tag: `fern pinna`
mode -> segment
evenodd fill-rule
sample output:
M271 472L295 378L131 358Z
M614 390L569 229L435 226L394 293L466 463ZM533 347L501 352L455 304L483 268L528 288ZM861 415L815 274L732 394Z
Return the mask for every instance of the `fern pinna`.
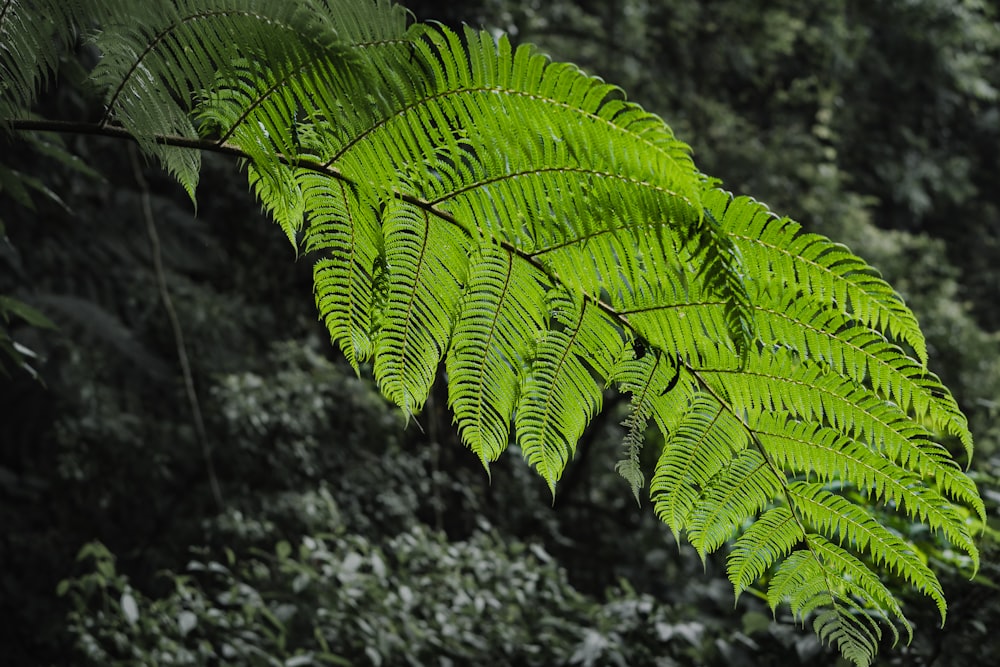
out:
M3 123L16 131L63 130L132 137L194 194L202 150L238 155L251 187L294 245L313 259L316 304L333 340L356 369L370 361L381 390L408 415L419 412L443 361L455 422L463 440L488 468L513 438L553 492L578 440L612 385L632 396L625 455L617 467L637 495L646 482L638 457L648 426L656 424L663 443L648 489L656 513L677 535L684 533L703 556L731 543L726 565L737 596L760 581L773 608L784 602L859 666L872 661L884 628L911 630L884 576L893 576L928 595L946 615L942 588L918 550L880 520L888 510L924 523L979 564L970 529L985 511L975 487L940 441L944 437L972 451L972 436L954 399L927 366L927 349L913 313L876 271L843 246L809 233L750 199L732 196L696 169L688 149L661 119L626 100L622 91L565 64L487 33L411 23L405 11L383 0L175 0L122 8L113 0L4 1L0 10L0 56ZM58 123L29 116L31 99L79 28L102 55L90 78L104 96L105 114L95 123Z

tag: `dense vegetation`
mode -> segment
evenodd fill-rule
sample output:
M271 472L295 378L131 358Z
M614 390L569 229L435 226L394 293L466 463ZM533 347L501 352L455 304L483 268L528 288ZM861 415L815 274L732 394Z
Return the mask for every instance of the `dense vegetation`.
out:
M612 398L587 429L550 508L547 490L507 453L484 480L478 461L457 443L445 394L435 388L416 425L403 432L400 418L321 343L309 302L309 266L293 265L224 158L206 160L197 217L178 188L117 143L95 138L66 139L83 162L68 159L48 135L18 135L3 158L4 294L21 369L5 382L0 480L4 616L15 620L2 628L15 662L202 663L215 659L251 664L462 662L487 654L510 664L813 663L823 648L745 595L734 614L722 558L702 563L629 498L626 486L610 471L620 454L626 406ZM416 7L423 15L498 27L606 76L661 114L695 147L699 167L859 250L903 292L927 333L931 365L954 391L978 441L973 473L992 502L997 384L995 281L997 206L997 7L978 3L759 3L663 3L483 3L479 8ZM990 530L983 537L983 574L970 584L967 558L944 549L919 526L897 518L896 530L921 544L942 574L950 606L945 630L923 602L905 605L917 631L913 646L883 651L883 660L916 664L967 664L967 651L987 651L996 608L985 604L995 551ZM69 84L49 91L37 108L46 117L91 117L96 102ZM74 82L73 59L64 60L61 81ZM37 310L59 326L49 331Z

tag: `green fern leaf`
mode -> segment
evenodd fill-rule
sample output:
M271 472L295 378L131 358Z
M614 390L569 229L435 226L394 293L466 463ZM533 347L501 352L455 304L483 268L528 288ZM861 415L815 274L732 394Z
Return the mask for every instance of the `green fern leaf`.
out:
M0 120L27 128L26 111L78 24L101 24L94 41L103 54L91 80L103 92L107 112L92 132L134 136L146 153L157 157L193 197L203 148L239 157L247 169L251 188L294 246L313 258L316 304L332 338L356 370L370 359L381 390L409 416L420 411L444 357L451 405L463 440L487 467L507 446L511 434L552 491L610 385L631 394L624 457L617 467L636 495L647 479L639 455L651 419L665 440L648 488L656 514L678 535L685 532L703 558L739 532L726 563L736 595L765 579L772 607L783 601L856 664L871 662L885 621L910 627L876 571L889 570L945 608L939 583L914 548L837 490L856 490L883 509L919 521L979 562L962 504L986 518L977 488L937 439L941 433L959 439L970 456L974 441L957 403L927 366L927 347L913 314L878 272L844 247L811 233L748 198L733 198L696 169L688 149L662 120L625 100L623 92L568 65L482 32L409 24L406 12L385 0L225 0L137 3L129 15L114 1L36 3L50 20L29 24L24 2L0 0Z
M772 566L791 552L794 547L802 541L805 535L800 524L790 510L785 505L766 510L735 542L733 548L727 559L727 572L733 585L736 599L756 581L761 579Z
M838 646L844 657L860 667L870 664L875 655L882 635L878 622L882 617L879 612L861 608L847 597L845 589L850 583L844 578L835 578L834 573L828 570L813 552L802 550L792 554L784 561L772 580L768 592L768 599L773 609L784 600L788 601L794 613L803 619L815 610L823 610L814 618L814 629L821 638Z
M708 482L688 520L688 539L703 558L726 543L743 523L754 517L780 493L782 480L778 478L770 464L758 450L745 448L737 454L728 465Z
M917 554L914 547L905 543L901 538L879 523L861 507L824 489L822 485L802 482L794 482L788 485L788 494L796 510L807 520L828 534L835 534L841 542L868 552L876 565L884 566L933 599L937 605L943 622L946 614L946 605L940 583L935 575Z
M316 0L294 3L277 0L217 0L209 6L194 0L180 0L175 3L140 3L130 15L123 13L104 26L93 42L104 54L91 76L96 87L106 91L104 123L117 122L135 137L145 152L156 155L193 198L199 169L199 153L154 140L156 136L173 136L193 140L199 136L192 118L194 101L213 97L204 91L228 92L261 88L247 81L269 81L303 69L306 63L318 61L347 63L354 52L339 39L338 31L366 25L365 33L372 33L370 26L387 25L398 29L402 12L388 3L329 3ZM252 120L254 129L268 138L264 145L286 156L292 144L287 99L282 99L270 106L243 108L239 117ZM223 121L203 109L200 117L217 127ZM257 163L258 170L266 172L262 165L274 161L272 155ZM266 70L251 64L266 63ZM317 85L306 90L323 90ZM249 141L241 147L250 150ZM258 149L258 157L267 155Z
M883 399L873 392L836 374L827 373L822 367L800 362L780 348L770 355L752 354L748 366L742 370L724 351L718 349L714 359L705 359L706 366L699 369L699 374L728 395L734 405L753 414L785 410L803 420L824 420L846 435L859 439L894 462L930 480L940 489L972 507L982 516L984 509L975 486L954 462L947 450L933 442L931 433L921 424L912 419L896 405Z
M459 302L468 262L466 238L453 228L432 224L426 212L403 202L386 202L382 220L385 243L385 261L388 268L389 290L383 314L384 324L374 339L375 371L381 391L399 406L407 416L419 412L435 378L437 367L445 352Z
M549 293L549 328L542 333L529 368L523 380L517 407L516 437L524 456L546 481L554 495L556 484L588 422L600 409L603 400L601 386L592 373L608 377L615 357L604 349L595 357L594 345L605 343L617 335L588 302L575 302L559 292Z
M0 120L9 118L30 108L39 89L56 70L61 53L70 45L85 8L79 0L37 0L30 2L19 0L3 0L0 4Z
M967 525L955 508L934 488L923 485L919 475L875 454L866 447L830 428L796 421L781 413L764 413L754 422L754 430L767 454L775 463L791 473L815 474L822 483L849 482L879 500L890 503L906 512L908 516L926 523L933 530L941 530L951 543L959 547L969 555L976 570L979 564L978 553Z
M518 398L519 379L533 349L535 337L544 329L545 290L538 279L526 270L526 266L494 246L484 245L470 261L470 272L460 313L446 361L450 401L463 440L480 458L485 466L499 457L508 445L511 421Z
M870 568L847 551L816 534L805 536L808 548L794 553L784 561L771 581L767 597L772 610L785 599L789 601L794 612L802 618L815 609L826 608L813 621L818 635L838 646L846 658L858 665L868 665L873 660L881 635L878 621L883 620L900 622L912 640L912 627L906 620L898 603L890 590L871 572ZM888 625L897 641L900 635L891 621Z
M705 204L738 246L751 273L767 275L785 283L791 291L798 289L826 302L832 307L850 313L867 326L897 336L913 348L923 366L927 363L926 344L915 317L897 293L883 280L877 271L843 246L818 235L801 233L801 226L786 218L778 218L762 205L746 197L733 198L725 192L717 191L705 198Z
M653 417L659 397L679 379L680 367L660 353L648 353L643 342L636 340L633 344L633 355L622 359L614 368L608 381L617 383L620 391L632 394L629 413L622 425L626 428L625 447L625 457L616 464L616 470L629 484L637 502L641 503L640 492L645 485L645 476L641 468L640 457L649 420Z
M916 418L930 418L930 427L948 432L960 438L971 458L972 437L965 417L960 411L953 397L944 390L939 379L905 355L899 347L889 342L877 331L865 326L842 311L829 308L809 294L791 290L774 283L765 283L755 291L753 298L763 341L779 343L795 350L801 357L815 360L859 383L867 381L873 389L896 403L904 410L912 409Z
M733 455L745 449L750 443L746 437L740 437L739 424L721 405L707 396L699 395L694 398L688 411L679 421L665 443L650 486L650 492L656 515L667 524L677 536L688 526L688 517L710 480L728 465Z
M249 185L269 213L285 234L294 249L298 244L298 234L302 230L306 214L306 203L294 171L281 164L275 165L267 163L249 162L247 166Z
M382 230L378 219L375 201L365 193L342 182L331 184L329 178L307 171L299 180L309 221L303 244L306 252L316 258L313 270L317 308L334 341L358 373L360 363L369 360L373 353L372 339L375 281L375 269L383 255Z

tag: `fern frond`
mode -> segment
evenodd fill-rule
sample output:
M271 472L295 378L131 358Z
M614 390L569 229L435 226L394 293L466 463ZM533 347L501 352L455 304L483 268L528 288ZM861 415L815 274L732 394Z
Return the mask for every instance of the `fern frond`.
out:
M813 626L820 638L836 645L844 657L860 667L868 666L874 658L882 635L878 621L886 618L884 611L877 603L888 591L873 577L866 573L867 567L849 568L852 562L846 559L824 558L827 551L822 546L825 542L821 536L810 536L817 545L817 550L802 550L795 552L785 559L772 579L767 594L770 606L774 609L783 601L787 600L794 614L803 620L814 611L823 610L814 617ZM850 579L854 571L865 577L860 583ZM839 564L845 568L840 571L832 569ZM855 595L862 600L861 604L851 597ZM894 627L890 625L895 635L899 636ZM849 555L839 549L840 554Z
M541 334L529 368L522 382L517 405L516 437L524 456L546 481L554 495L556 484L588 422L599 411L603 401L602 391L603 378L609 375L618 349L609 353L606 347L595 357L595 344L603 345L617 337L607 321L587 302L575 301L559 292L549 294L549 328ZM594 373L602 378L600 383L595 378Z
M678 536L688 525L688 517L710 480L728 465L733 456L751 444L739 427L738 421L719 404L706 395L698 395L692 400L690 408L679 421L665 442L650 487L650 493L656 515Z
M457 229L432 224L426 212L402 201L385 202L382 223L389 289L383 309L383 324L374 339L375 374L382 392L399 406L407 416L417 413L426 399L447 346L458 307L468 263L467 239Z
M799 290L825 302L835 309L847 312L869 327L886 332L911 346L924 367L927 362L926 343L913 313L876 270L846 248L819 235L802 233L800 225L787 218L778 218L764 206L746 197L733 198L727 193L718 190L705 196L705 204L740 249L748 271L753 275L767 275L793 291Z
M687 521L689 540L703 558L723 545L744 522L754 517L782 491L782 483L763 455L755 449L744 449L737 454L729 464L709 481Z
M912 627L903 614L902 608L886 585L873 573L869 567L849 552L817 534L810 534L806 539L808 547L829 572L835 573L847 593L864 601L866 605L878 609L888 617L903 624L912 640Z
M805 535L800 524L786 506L778 506L767 510L743 532L736 541L727 559L727 573L733 585L736 598L756 581L762 578L772 566L791 552L794 547L802 541Z
M689 240L686 265L698 267L699 275L732 309L745 309L735 268L734 248L724 234L712 234L698 202L707 180L693 168L687 149L659 119L617 98L617 91L568 65L551 63L525 46L512 51L509 43L467 30L468 55L457 35L444 31L427 33L417 43L436 85L388 119L374 125L329 161L346 175L391 184L449 214L473 234L478 229L542 266L564 286L597 297L603 292L622 295L636 288L633 242L621 247L615 231L627 223L638 236L657 226L670 225L676 238ZM674 254L674 244L660 244L644 263L645 267L664 263L655 256ZM592 140L598 132L608 147L596 150ZM487 104L494 112L482 113Z
M71 43L87 8L80 0L0 0L0 129L5 120L30 109L39 90L55 71L61 54Z
M787 598L793 611L858 664L870 663L885 620L906 625L898 604L875 572L887 569L932 598L945 616L941 587L916 550L859 505L834 492L846 488L928 527L978 561L978 552L958 504L986 515L976 487L935 437L954 435L971 454L973 439L957 403L927 366L926 344L912 312L874 269L845 248L775 215L753 200L729 196L695 168L688 149L662 120L625 100L622 91L533 49L469 29L460 35L440 26L410 25L405 11L385 0L187 0L135 4L133 13L84 11L91 3L37 0L52 22L28 22L23 1L0 0L0 120L23 113L78 25L103 24L94 41L104 55L91 78L104 93L106 113L94 132L132 136L194 195L201 148L239 156L247 170L251 188L294 246L314 259L315 302L332 338L356 370L370 359L381 390L409 416L421 409L444 357L451 405L463 441L487 467L507 446L512 425L520 449L553 490L609 386L632 395L621 472L636 494L646 481L638 456L651 419L665 439L648 488L656 514L678 535L685 533L704 558L742 529L726 562L736 595L765 578L772 607Z
M754 291L753 300L762 340L766 343L778 343L795 350L801 357L816 360L858 383L868 382L875 391L895 402L904 411L912 410L917 419L928 417L931 428L948 432L960 438L971 458L972 437L966 419L952 396L944 388L939 378L911 359L897 346L887 341L881 333L862 324L841 310L832 309L810 294L788 289L774 282L761 285Z
M826 372L822 366L801 362L782 348L766 353L751 353L747 367L741 368L731 354L721 348L716 348L715 354L707 354L697 369L699 375L727 396L736 409L756 414L785 410L803 420L825 423L883 453L892 461L929 479L940 489L980 511L983 505L974 486L943 447L932 440L932 434L921 424L912 419L896 405L883 399L870 390L836 374Z
M380 30L328 31L326 35L337 35L333 40L318 33L309 49L291 55L285 63L277 63L240 59L233 60L230 71L220 73L217 84L201 96L195 111L203 136L216 135L219 142L238 146L258 159L274 160L275 153L289 160L302 156L321 162L333 162L331 158L356 141L358 135L406 103L413 90L418 71L411 61L411 39L421 31L416 27L407 29L404 15L390 11L379 20ZM321 13L315 17L319 21L332 18ZM371 95L373 83L377 85L378 95Z
M744 361L755 343L758 335L753 306L747 290L746 280L750 267L746 267L737 245L719 224L713 212L706 207L702 218L703 224L694 237L696 245L695 260L701 267L701 275L709 292L724 299L724 314L729 339L734 343L740 359Z
M320 317L326 324L331 337L357 372L360 364L370 359L373 353L372 333L376 285L376 268L384 255L382 233L375 201L368 192L341 182L331 185L329 178L307 171L299 180L308 221L303 246L306 252L316 258L313 269L316 301Z
M616 470L629 484L637 502L641 502L639 493L645 484L645 476L641 468L639 457L644 444L645 434L649 421L653 417L659 398L679 381L680 367L675 360L657 352L650 353L643 342L636 339L633 343L633 355L624 357L614 368L609 381L617 384L620 391L631 393L630 410L622 425L626 428L625 447L625 457L616 464Z
M482 245L471 259L468 281L446 362L449 385L449 399L464 442L478 455L485 465L497 459L508 444L511 421L518 398L519 379L533 352L535 339L543 329L546 303L544 287L524 264L492 245Z
M626 436L624 440L624 456L615 465L615 469L629 485L637 504L641 504L640 492L645 485L645 476L642 470L640 458L648 422L648 415L640 402L634 402L627 417L621 424L626 430Z
M659 282L651 281L640 283L637 292L625 301L620 311L633 327L651 340L659 342L689 360L698 358L707 353L713 353L720 347L726 348L732 354L731 358L737 362L740 358L735 346L729 336L729 324L726 319L725 304L717 297L706 292L703 286L696 281L689 280L683 267L677 266L659 274Z
M306 214L306 203L294 170L283 165L257 161L249 161L247 165L249 186L262 203L265 209L279 226L295 248L298 242L298 234L302 230Z
M696 208L702 181L691 160L689 150L659 118L620 98L620 91L566 63L553 63L527 45L513 51L505 36L496 42L488 33L466 30L466 44L455 34L443 28L429 33L418 43L434 84L430 95L400 116L403 120L421 107L433 113L438 108L479 141L505 142L506 178L539 169L546 154L567 156L580 168L608 167L600 170L608 176L654 184L683 196ZM588 140L598 130L611 145L594 151ZM459 192L450 184L442 183L440 197ZM481 114L480 110L485 102L500 113ZM475 189L488 184L484 181L475 185Z
M826 534L835 535L840 542L868 553L876 565L883 566L900 576L934 601L937 605L943 622L946 614L946 605L940 583L937 578L915 551L915 547L906 543L897 535L881 524L862 508L843 497L832 493L819 484L793 481L788 487L787 493L796 510L807 520Z
M808 477L814 475L822 482L849 482L876 499L891 504L905 512L907 516L925 523L934 531L941 530L951 543L966 551L978 570L978 552L968 527L956 509L933 487L924 485L919 475L897 465L834 429L815 424L799 422L782 413L763 413L753 422L753 429L771 460L792 474L803 473Z
M347 69L355 52L339 36L353 27L366 26L362 33L372 33L371 25L405 26L405 15L388 3L331 3L314 0L292 3L275 0L215 0L210 5L194 0L180 0L169 3L140 3L133 14L104 26L93 42L104 54L91 76L95 85L106 91L104 124L114 120L136 137L145 152L156 155L193 197L198 171L198 153L155 141L156 136L178 136L194 140L198 134L191 115L195 102L211 89L225 96L225 87L216 85L219 80L235 83L234 89L259 87L247 81L266 81L303 68L306 63L321 61L331 70L334 62ZM287 99L279 101L252 118L268 138L267 146L287 155L292 124L286 120L296 108L287 109ZM254 72L253 63L266 63L267 75L262 76L259 68ZM201 118L218 122L219 118L205 112ZM285 104L287 114L273 113ZM250 117L249 108L240 115ZM265 162L273 162L273 153ZM310 90L323 90L311 85Z

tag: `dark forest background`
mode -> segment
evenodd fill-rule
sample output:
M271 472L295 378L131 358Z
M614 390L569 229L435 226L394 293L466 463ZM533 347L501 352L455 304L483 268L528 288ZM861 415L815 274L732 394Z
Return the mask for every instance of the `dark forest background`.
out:
M139 159L127 145L89 136L64 139L81 163L53 159L49 136L0 146L0 291L38 309L55 329L12 318L9 334L28 351L37 377L8 363L0 388L0 663L11 665L701 665L835 665L839 658L779 610L777 616L750 594L736 604L718 559L703 563L633 498L613 467L621 452L623 406L611 399L584 437L552 503L545 484L528 469L514 446L487 475L456 437L440 383L417 424L405 425L364 374L359 379L328 343L311 300L309 257L293 258L280 230L261 215L233 161L207 155L195 213L181 187ZM506 32L623 87L631 98L663 116L693 149L700 169L851 248L879 267L919 316L931 349L931 367L950 386L970 419L978 450L971 467L990 509L991 523L981 538L984 566L974 581L960 555L935 549L919 526L899 525L899 531L926 543L950 602L947 626L939 628L936 609L900 588L917 635L910 646L883 647L880 665L974 665L1000 653L1000 550L997 545L1000 449L1000 4L994 0L466 0L409 2L417 18ZM90 117L96 102L69 85L52 87L38 111L53 118ZM177 349L180 337L190 369L188 384Z

